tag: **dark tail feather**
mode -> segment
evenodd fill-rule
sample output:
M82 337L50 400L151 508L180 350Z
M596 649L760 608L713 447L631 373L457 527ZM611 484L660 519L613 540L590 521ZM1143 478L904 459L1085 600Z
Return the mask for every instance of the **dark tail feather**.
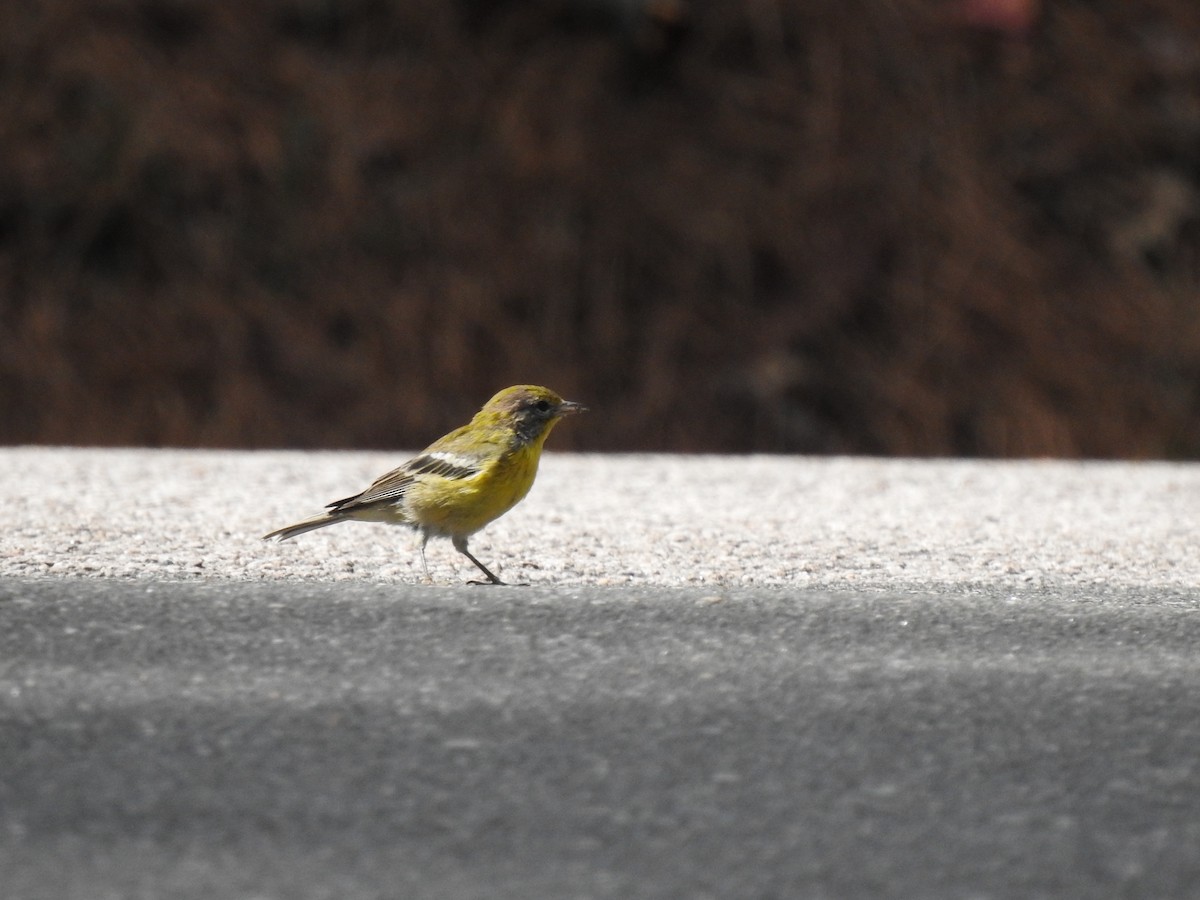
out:
M301 534L343 521L346 517L337 513L324 513L305 520L282 528L264 535L263 540L284 541Z

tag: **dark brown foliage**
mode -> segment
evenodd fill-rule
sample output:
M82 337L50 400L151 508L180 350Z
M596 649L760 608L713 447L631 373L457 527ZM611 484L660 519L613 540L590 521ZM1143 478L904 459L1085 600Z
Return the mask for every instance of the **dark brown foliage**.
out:
M0 441L213 446L415 447L461 421L499 386L540 381L594 407L589 420L555 435L556 448L1167 457L1200 457L1200 5L1191 0L1048 2L1026 35L987 34L961 23L956 0L773 0L745 3L674 0L236 0L46 0L5 5L0 50Z

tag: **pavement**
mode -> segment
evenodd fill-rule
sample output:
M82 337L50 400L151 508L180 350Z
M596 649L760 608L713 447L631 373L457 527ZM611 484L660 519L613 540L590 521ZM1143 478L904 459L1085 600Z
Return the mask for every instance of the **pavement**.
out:
M585 585L903 589L905 585L1102 585L1194 587L1200 585L1200 465L1159 463L938 461L754 456L549 455L525 502L472 539L472 551L508 581L569 587ZM0 576L68 576L146 579L416 583L421 578L417 538L407 529L360 523L345 523L275 545L257 540L265 532L319 512L327 502L355 493L410 455L375 453L223 452L0 448L0 501L11 525L0 534ZM478 573L443 541L428 548L434 581L460 585Z
M1200 896L1200 553L1200 466L1185 464L551 455L526 503L477 537L471 549L517 587L465 586L473 571L444 543L429 546L435 585L421 584L416 538L402 529L348 523L277 545L257 537L359 489L405 454L224 452L12 448L0 450L0 498L10 515L0 539L0 865L6 898L632 898Z

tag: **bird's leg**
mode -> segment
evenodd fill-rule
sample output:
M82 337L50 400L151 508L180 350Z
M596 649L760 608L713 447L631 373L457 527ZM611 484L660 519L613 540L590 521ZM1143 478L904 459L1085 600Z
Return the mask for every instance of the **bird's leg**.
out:
M452 541L454 548L469 559L472 563L482 571L490 583L500 585L505 584L481 562L469 552L466 538L458 537L454 537ZM474 583L483 583L481 582L471 582Z
M428 568L426 556L426 548L429 538L429 533L422 530L422 537L420 545L420 554L424 575L424 579L425 583L432 583L432 579Z

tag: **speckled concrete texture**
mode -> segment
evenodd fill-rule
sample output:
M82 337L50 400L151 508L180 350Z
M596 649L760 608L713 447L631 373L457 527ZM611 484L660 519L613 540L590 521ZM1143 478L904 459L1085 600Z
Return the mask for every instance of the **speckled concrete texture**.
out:
M646 455L571 455L547 453L533 491L520 506L472 538L472 551L508 581L561 585L770 585L867 589L950 583L1164 586L1200 586L1200 468L1198 464ZM50 575L128 578L419 582L418 537L406 528L346 523L278 544L260 540L263 533L318 512L327 502L356 492L410 455L404 452L244 452L20 447L0 449L0 497L8 524L0 535L0 576ZM430 570L437 583L459 584L477 573L441 540L429 545Z

